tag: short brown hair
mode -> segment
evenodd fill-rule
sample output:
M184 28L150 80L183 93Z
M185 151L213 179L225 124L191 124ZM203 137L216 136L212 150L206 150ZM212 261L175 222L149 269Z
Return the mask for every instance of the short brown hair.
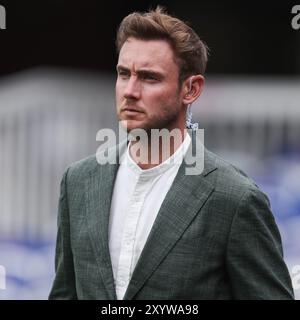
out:
M130 36L138 39L147 40L163 39L169 42L174 51L176 61L179 65L179 81L180 83L189 76L195 74L200 74L204 75L207 63L208 49L204 42L200 40L200 39L196 32L184 22L179 19L169 15L166 12L162 7L158 6L156 9L145 13L135 12L130 14L123 19L118 29L116 41L117 53L119 53L124 43Z

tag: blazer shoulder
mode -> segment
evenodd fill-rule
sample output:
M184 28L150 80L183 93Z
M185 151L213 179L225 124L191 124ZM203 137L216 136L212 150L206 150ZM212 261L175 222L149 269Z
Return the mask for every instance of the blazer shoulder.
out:
M207 150L206 153L206 162L213 163L216 170L214 170L209 174L208 178L215 187L216 191L228 193L229 190L235 191L237 195L241 195L241 193L244 193L250 189L254 191L260 191L259 187L252 178L251 178L242 170L238 167L212 152Z
M68 177L68 181L72 180L74 182L78 182L82 181L92 172L98 169L105 164L116 163L119 155L123 151L126 144L123 140L120 144L114 145L110 147L104 148L100 151L78 161L74 162L70 164L66 171ZM109 158L105 155L107 154Z
M97 155L93 154L87 157L75 162L71 163L67 169L69 178L77 178L75 177L81 178L89 174L89 172L93 170L99 165L97 162L96 156Z

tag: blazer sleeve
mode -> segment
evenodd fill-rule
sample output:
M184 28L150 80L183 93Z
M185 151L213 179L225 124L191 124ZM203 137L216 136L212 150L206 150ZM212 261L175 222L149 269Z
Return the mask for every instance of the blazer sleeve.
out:
M227 268L235 299L293 299L294 297L290 276L286 265L283 259L283 252L280 234L270 208L270 204L266 195L258 189L252 188L245 192L239 203L231 224L231 228L228 240L226 260Z
M77 299L75 280L75 275L73 261L73 257L71 248L70 237L69 208L68 210L67 182L68 169L64 174L61 181L57 223L58 229L56 242L55 263L55 269L56 275L49 296L49 300L60 299Z

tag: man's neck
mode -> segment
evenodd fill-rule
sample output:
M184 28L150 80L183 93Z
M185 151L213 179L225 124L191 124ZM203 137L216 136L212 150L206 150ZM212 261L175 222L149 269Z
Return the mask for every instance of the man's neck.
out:
M159 138L157 143L153 143L153 138L150 133L145 141L131 141L129 147L130 156L140 168L144 170L152 168L157 166L165 161L173 155L176 151L182 144L187 134L188 134L186 129L178 131L182 133L177 135L176 134L176 138L165 139Z

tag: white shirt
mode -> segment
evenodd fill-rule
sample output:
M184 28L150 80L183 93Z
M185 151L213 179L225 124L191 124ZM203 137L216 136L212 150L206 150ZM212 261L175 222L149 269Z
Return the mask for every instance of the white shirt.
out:
M134 269L145 244L159 210L164 199L172 184L191 141L189 134L186 134L183 142L173 155L160 164L152 168L144 170L139 167L132 158L129 151L129 143L122 162L119 167L115 181L110 211L109 228L109 247L114 277L117 299L122 300L125 293Z

